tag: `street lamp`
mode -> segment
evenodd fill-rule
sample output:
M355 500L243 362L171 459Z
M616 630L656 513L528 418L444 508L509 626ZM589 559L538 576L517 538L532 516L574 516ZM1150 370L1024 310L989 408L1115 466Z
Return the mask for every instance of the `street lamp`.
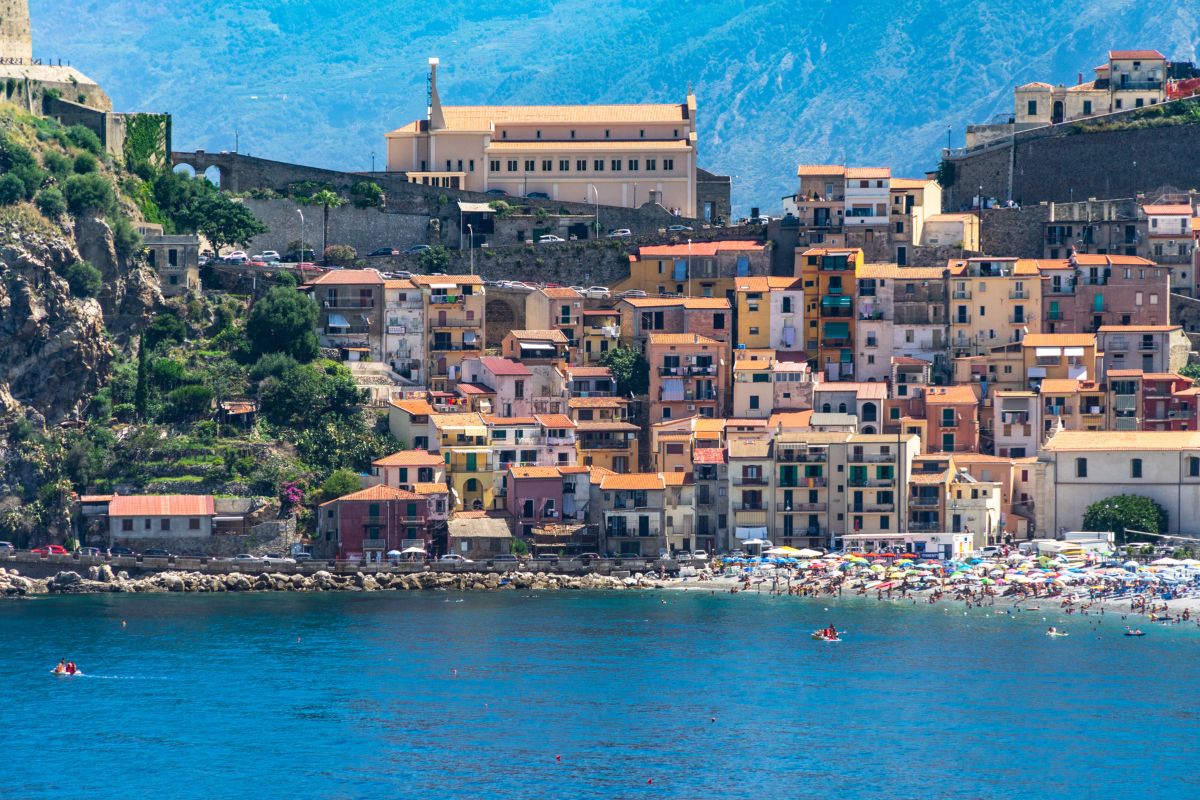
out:
M305 242L305 218L301 209L296 209L300 217L300 241L298 262L304 262Z
M692 241L689 237L687 241L688 245L688 296L692 297Z
M594 218L594 222L597 238L599 238L600 226L598 211L598 191L593 184L589 183L587 186L589 191L594 193L594 201L595 205ZM585 203L587 198L585 193Z

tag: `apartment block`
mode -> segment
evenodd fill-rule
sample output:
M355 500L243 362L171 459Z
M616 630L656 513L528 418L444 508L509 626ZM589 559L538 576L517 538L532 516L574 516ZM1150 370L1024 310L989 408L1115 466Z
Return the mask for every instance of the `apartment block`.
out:
M668 420L694 414L704 417L723 417L725 413L725 388L728 384L729 356L729 344L697 334L650 334L647 350L647 359L650 364L650 397L652 421Z
M485 289L479 276L454 275L450 276L414 276L411 280L421 291L427 328L426 351L429 363L427 371L430 388L437 391L444 391L461 378L460 367L464 358L482 355L485 326Z
M864 263L862 249L841 250L810 249L797 254L797 271L802 277L805 302L805 322L804 349L815 370L820 371L827 380L834 381L855 379L855 324L856 272Z

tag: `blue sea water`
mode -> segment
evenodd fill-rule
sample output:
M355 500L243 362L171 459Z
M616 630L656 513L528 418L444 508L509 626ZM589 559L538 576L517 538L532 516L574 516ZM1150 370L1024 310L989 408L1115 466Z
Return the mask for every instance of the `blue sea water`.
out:
M1194 690L1200 678L1200 630L1152 628L1144 639L1123 638L1119 616L1064 618L1048 609L1009 617L982 610L904 607L743 595L542 593L89 596L0 602L0 797L25 798L485 798L1192 798L1200 794L1196 765L1200 750ZM848 631L842 643L814 643L807 632L831 622ZM62 656L75 660L88 675L61 679L48 672ZM1046 638L1047 624L1060 624L1071 637Z

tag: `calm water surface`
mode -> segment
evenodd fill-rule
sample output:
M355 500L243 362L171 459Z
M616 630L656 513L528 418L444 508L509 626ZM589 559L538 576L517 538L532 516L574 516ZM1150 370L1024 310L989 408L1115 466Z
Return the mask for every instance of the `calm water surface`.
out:
M612 798L1195 798L1200 738L1193 690L1200 682L1200 631L1155 628L1143 639L1123 638L1118 619L1062 618L1044 611L1011 617L969 612L745 596L685 594L419 594L93 596L0 602L0 798L363 798L367 797ZM840 645L811 642L806 632L831 622L850 632ZM76 660L90 676L58 679L47 673L61 656ZM1062 620L1071 637L1046 638L1046 625Z

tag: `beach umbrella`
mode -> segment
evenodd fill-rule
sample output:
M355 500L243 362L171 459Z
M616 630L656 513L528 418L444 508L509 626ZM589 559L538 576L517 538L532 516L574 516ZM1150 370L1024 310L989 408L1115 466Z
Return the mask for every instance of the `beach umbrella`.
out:
M813 549L801 548L794 553L795 557L804 559L821 557L822 553Z
M390 558L393 557L398 557L402 555L401 551L395 550L389 550L386 555Z
M980 580L983 585L993 585L997 582L991 578L986 577Z
M1167 557L1164 557L1151 562L1150 562L1152 566L1178 566L1183 564L1182 561Z

